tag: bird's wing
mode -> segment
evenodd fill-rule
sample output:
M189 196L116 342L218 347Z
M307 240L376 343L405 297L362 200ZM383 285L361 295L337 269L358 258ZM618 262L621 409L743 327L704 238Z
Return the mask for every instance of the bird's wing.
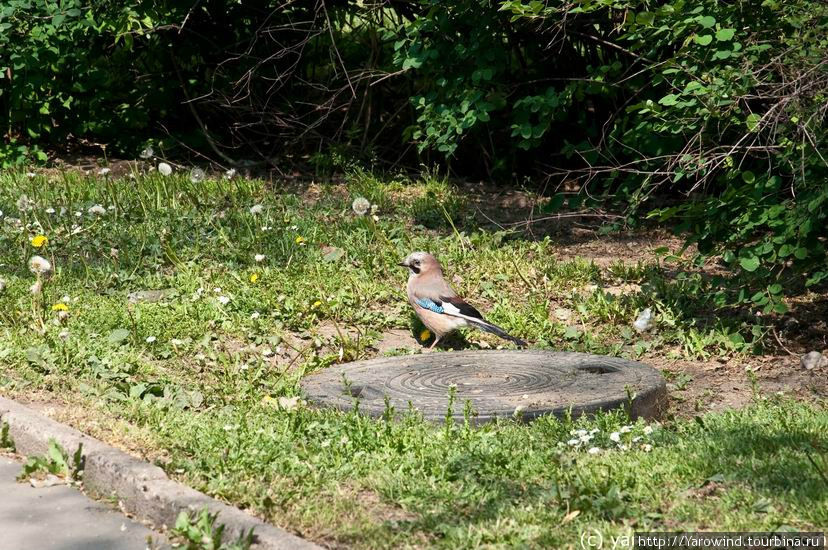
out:
M443 310L448 314L458 316L463 316L467 318L483 319L482 314L474 307L466 302L461 297L454 295L456 296L441 296Z

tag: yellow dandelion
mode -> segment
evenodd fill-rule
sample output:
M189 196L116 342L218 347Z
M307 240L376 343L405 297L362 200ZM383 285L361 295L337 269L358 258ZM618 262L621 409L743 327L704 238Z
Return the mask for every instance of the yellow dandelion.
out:
M315 309L322 305L322 303L319 299L312 304L311 309Z
M298 236L295 238L295 242L297 245L301 245L305 244L306 241L305 240L302 236Z
M423 329L419 336L421 341L421 342L425 342L431 338L431 332L427 329Z
M259 278L259 274L257 273L252 273L249 278L250 282L254 284L258 282Z
M55 311L68 311L68 306L64 303L60 302L62 303L57 303L52 306L52 310Z
M48 244L48 238L44 235L38 235L33 237L31 241L32 246L36 248L42 248Z

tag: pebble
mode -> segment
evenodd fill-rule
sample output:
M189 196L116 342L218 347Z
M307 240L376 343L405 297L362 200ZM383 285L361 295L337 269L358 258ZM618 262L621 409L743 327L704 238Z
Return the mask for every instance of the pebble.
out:
M828 360L819 352L815 351L811 351L801 357L801 363L804 368L808 370L812 370L816 368L820 368L828 365Z

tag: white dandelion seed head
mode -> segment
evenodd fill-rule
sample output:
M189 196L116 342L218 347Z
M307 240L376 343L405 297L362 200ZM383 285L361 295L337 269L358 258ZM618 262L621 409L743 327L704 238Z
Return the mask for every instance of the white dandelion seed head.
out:
M223 305L227 305L230 301L230 298L226 296L222 295L217 298L218 302Z
M609 437L612 442L619 443L620 441L620 433L618 432L612 432Z
M601 450L600 448L596 447L592 447L586 452L593 455L600 454Z
M58 321L65 321L69 316L69 312L64 310L61 310L57 312L57 317Z
M106 213L106 208L99 204L94 205L88 209L88 213L91 215L98 215L98 216L107 214Z
M58 337L60 340L65 341L69 338L70 334L70 332L66 329L64 329L59 332Z
M226 179L230 179L236 176L237 171L233 168L230 168L232 169L228 169L225 173L224 176Z
M47 259L37 255L30 257L29 264L29 268L31 272L37 275L46 275L52 272L52 265Z
M34 204L28 196L23 194L17 199L16 205L19 211L27 211L32 209Z
M360 216L364 215L370 210L371 204L368 200L363 197L356 197L352 203L352 208L355 213Z
M191 182L196 183L203 181L206 175L203 169L199 168L193 168L190 173L190 178Z
M251 206L249 210L250 214L255 215L257 215L262 214L263 210L263 206L260 204L256 204L252 206Z
M32 295L38 295L41 293L42 289L42 282L39 278L35 283L31 285L29 290Z
M172 173L173 169L172 168L169 164L165 162L160 162L162 163L159 163L157 168L158 168L159 173L164 176L168 176Z
M102 167L98 172L98 174L103 176L108 175L111 171L111 169L107 167Z
M266 256L263 254L257 254L254 256L254 260L258 263L259 263L265 260Z
M145 343L151 344L155 342L157 338L154 336L148 336L145 341L147 342Z
M151 146L147 146L144 150L141 151L140 156L143 159L148 159L154 156L154 151L152 147Z

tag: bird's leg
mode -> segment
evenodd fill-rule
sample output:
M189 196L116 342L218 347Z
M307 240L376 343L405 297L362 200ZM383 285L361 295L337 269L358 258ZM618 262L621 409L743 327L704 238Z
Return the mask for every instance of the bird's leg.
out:
M439 341L440 341L441 337L437 336L436 335L435 340L432 344L428 349L431 350L436 346Z

